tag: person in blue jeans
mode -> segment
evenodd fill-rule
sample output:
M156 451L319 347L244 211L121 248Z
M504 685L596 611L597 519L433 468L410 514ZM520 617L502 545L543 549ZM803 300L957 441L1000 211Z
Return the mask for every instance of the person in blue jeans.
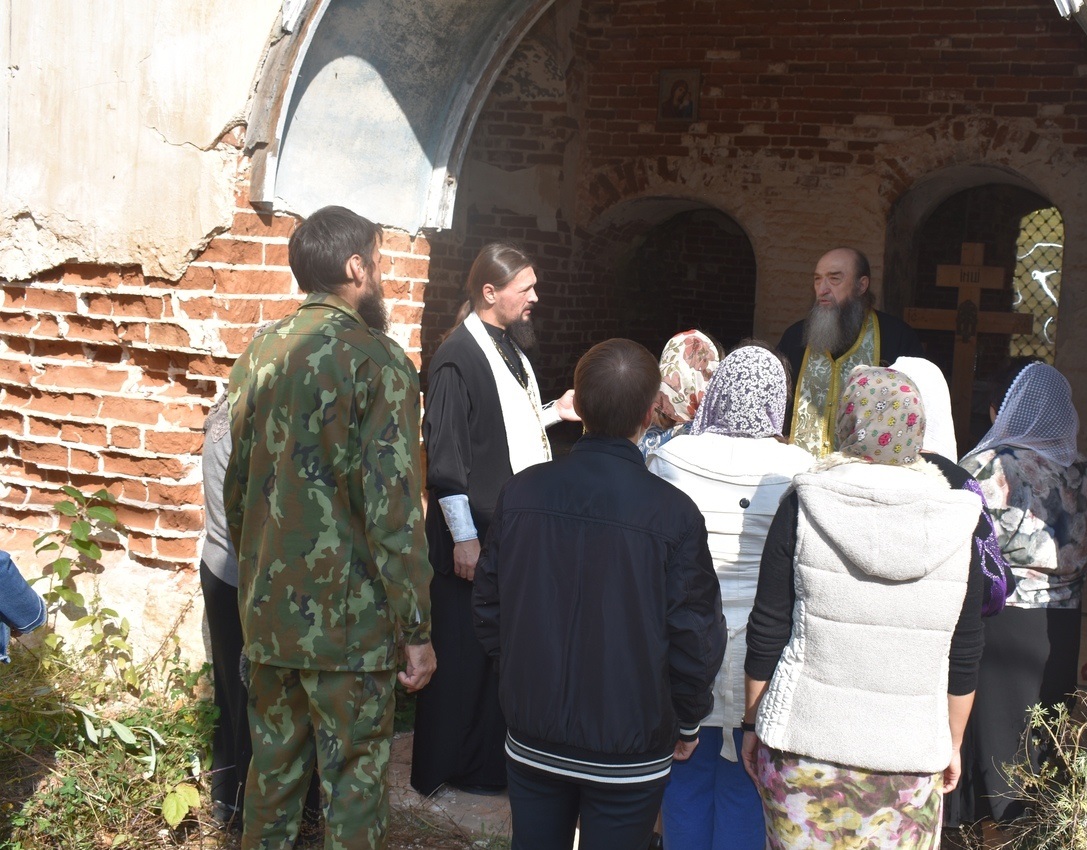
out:
M44 624L46 617L46 607L44 601L30 586L23 577L7 552L0 550L0 662L9 663L8 646L10 638L33 630Z

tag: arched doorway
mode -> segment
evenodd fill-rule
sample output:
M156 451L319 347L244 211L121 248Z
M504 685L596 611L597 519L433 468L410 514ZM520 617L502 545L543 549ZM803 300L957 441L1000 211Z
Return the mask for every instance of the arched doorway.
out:
M888 237L888 268L899 274L898 286L888 289L907 302L903 306L923 308L932 322L913 321L929 358L940 365L952 386L952 403L970 411L957 418L956 434L961 454L972 448L989 427L989 392L993 376L1015 356L1036 357L1053 363L1063 241L1063 221L1059 210L1033 186L1013 175L991 169L964 168L943 172L943 191L937 190L935 181L928 181L896 205ZM978 266L988 269L983 275L992 285L978 290L976 305L953 286L938 286L939 267L972 268ZM955 376L955 349L969 373ZM903 226L911 214L914 221L910 234ZM975 258L967 262L968 251L973 251Z

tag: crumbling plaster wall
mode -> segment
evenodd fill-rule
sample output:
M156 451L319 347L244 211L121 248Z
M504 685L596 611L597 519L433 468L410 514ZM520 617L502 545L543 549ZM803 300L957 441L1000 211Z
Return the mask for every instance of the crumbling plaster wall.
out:
M0 86L0 278L24 279L69 261L141 267L147 275L177 279L190 259L217 233L231 226L237 150L217 144L224 133L244 121L249 94L280 12L279 0L16 0L0 4L0 50L5 70Z

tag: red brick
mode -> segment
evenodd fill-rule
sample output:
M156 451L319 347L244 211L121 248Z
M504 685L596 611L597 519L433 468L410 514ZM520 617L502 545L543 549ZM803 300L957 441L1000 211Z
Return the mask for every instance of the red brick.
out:
M391 230L384 230L381 249L385 252L401 252L408 253L411 249L411 237L407 234L401 231Z
M414 325L418 324L422 321L423 307L410 306L402 304L395 304L390 313L390 324Z
M169 478L177 480L182 477L187 470L189 465L175 458L155 457L144 457L108 452L102 452L102 467L105 474L150 478Z
M162 415L166 422L177 427L195 430L202 428L206 415L206 409L202 404L196 403L185 404L177 403L166 403L162 409Z
M289 257L287 244L283 243L264 243L264 264L268 266L289 266Z
M411 300L412 284L408 281L392 279L387 278L383 280L383 294L385 298L390 299Z
M61 424L60 433L60 439L65 442L72 443L79 443L99 447L107 447L110 443L107 429L104 425L89 423L66 423Z
M187 537L185 538L158 538L156 542L156 552L159 557L185 561L195 561L198 554L198 538ZM200 527L202 527L203 519L201 514L198 518ZM172 512L163 512L162 516L170 516Z
M196 258L202 262L209 262L226 263L236 265L260 265L263 261L263 245L259 242L220 237L212 240L206 249Z
M145 534L133 533L130 531L128 535L128 544L130 553L135 556L152 557L153 555L155 541L153 537ZM131 525L127 523L121 523L128 529L139 527L149 530L153 530L153 525L149 527L145 525L139 526ZM119 510L119 519L121 515L128 517L130 512L127 508ZM141 515L140 522L144 521Z
M25 295L25 306L30 309L46 310L51 312L68 313L75 312L77 308L77 299L74 293L62 291L44 289L39 286L27 287Z
M203 505L203 489L201 484L173 485L152 481L147 484L147 500L155 504L184 507Z
M23 414L9 410L0 410L0 431L10 435L19 436L24 434L26 420Z
M192 347L192 341L188 331L181 326L165 322L156 322L147 324L147 344L158 347L187 348Z
M56 388L75 391L83 390L118 391L130 378L128 370L111 369L106 366L97 366L92 364L87 366L69 365L48 365L42 375L38 376L33 385L40 388Z
M204 511L200 508L189 510L164 510L159 513L158 528L173 531L189 531L198 532L204 529Z
M258 236L289 237L293 231L298 221L295 217L252 213L244 211L235 212L231 233L237 236Z
M129 318L159 319L164 315L165 299L161 296L151 296L117 293L107 295L91 293L82 297L91 316Z
M287 294L292 293L292 281L290 273L284 270L271 270L263 269L243 270L231 268L213 268L191 265L182 280L181 285L189 289L202 290L226 295Z
M392 258L392 267L391 276L396 278L427 279L429 275L429 260L417 257L396 256Z
M117 448L124 448L135 449L140 448L141 444L140 430L136 428L125 426L114 426L109 429L109 440L108 445Z
M39 466L63 469L68 469L68 449L59 445L48 443L24 442L20 443L19 457L25 462Z
M244 210L250 206L250 184L248 180L241 180L237 182L235 189L235 207Z
M203 444L203 432L181 431L157 431L149 429L146 434L144 447L146 451L157 454L176 455L185 455L199 452Z
M101 288L116 288L123 285L131 286L140 285L143 281L142 275L134 268L121 269L116 267L109 267L86 264L69 264L64 267L61 280L66 285L88 285Z
M126 397L103 397L98 415L105 420L143 424L156 424L163 411L163 406L160 402L145 399Z
M69 451L69 468L75 471L86 473L95 472L99 471L99 459L98 454L72 447Z
M300 302L293 300L264 300L261 305L261 318L262 322L277 321L290 315L295 312Z
M87 317L71 316L67 318L68 330L65 336L69 340L74 341L104 343L116 343L120 341L116 326L108 321Z
M137 480L127 479L119 482L119 488L120 492L115 492L113 485L109 488L115 497L126 502L143 503L149 501L148 497L149 493L148 485L144 482Z
M14 360L4 357L0 357L0 383L9 383L21 386L30 385L39 374L28 362Z

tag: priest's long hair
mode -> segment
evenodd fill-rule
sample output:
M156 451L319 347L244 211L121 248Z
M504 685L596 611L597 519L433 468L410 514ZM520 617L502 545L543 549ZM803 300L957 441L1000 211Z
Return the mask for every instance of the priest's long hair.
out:
M510 283L521 271L534 265L526 251L516 244L508 242L493 242L483 247L471 266L465 287L468 298L460 307L451 328L443 335L443 339L463 322L481 300L483 285L490 283L495 289L500 290Z

